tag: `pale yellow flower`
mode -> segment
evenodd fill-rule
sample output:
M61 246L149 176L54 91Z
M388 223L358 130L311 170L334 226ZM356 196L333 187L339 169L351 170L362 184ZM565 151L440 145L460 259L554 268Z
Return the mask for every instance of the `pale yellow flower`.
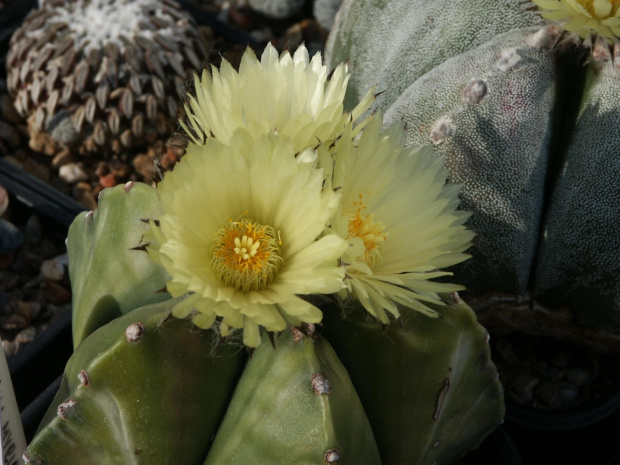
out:
M349 242L349 247L341 261L346 273L348 293L358 299L367 311L384 323L388 323L388 313L399 317L397 303L435 317L437 313L428 307L424 302L441 302L438 293L462 290L462 286L431 281L436 278L452 274L441 269L460 262L470 257L462 252L470 246L474 234L462 226L470 214L457 210L459 186L446 183L448 174L441 157L436 156L430 147L404 149L405 131L396 125L381 133L382 115L378 113L371 118L355 146L344 141L336 148L334 158L333 184L342 194L340 207L331 221L334 231Z
M578 34L583 40L595 34L601 36L611 43L620 37L620 0L532 0L542 11L541 16L547 19L561 22L565 30Z
M323 189L323 173L312 164L295 159L291 140L273 135L254 137L244 130L238 130L226 146L216 139L208 139L204 145L190 144L186 154L171 172L167 173L156 190L164 213L152 223L149 252L153 258L164 266L172 278L166 289L175 297L190 293L189 297L175 307L173 314L180 317L194 315L193 320L198 327L210 327L217 317L222 317L220 328L224 336L231 328L243 328L244 343L252 348L258 346L261 340L259 326L271 331L282 331L288 324L317 323L322 319L321 311L297 295L338 292L343 286L344 270L338 266L338 259L347 247L346 241L334 234L323 235L327 222L338 206L339 194Z
M210 72L204 69L201 79L195 76L195 96L190 96L190 103L186 105L187 123L180 123L195 144L203 144L210 136L228 144L236 128L246 128L253 136L274 133L290 138L296 153L324 142L335 140L342 132L346 125L352 125L370 106L373 100L372 90L350 114L343 111L343 102L349 75L345 64L337 67L328 80L327 68L323 65L319 52L310 61L307 49L302 44L292 56L286 51L280 58L271 44L265 48L260 61L249 47L241 60L239 72L235 71L228 61L223 60L219 70L213 66Z

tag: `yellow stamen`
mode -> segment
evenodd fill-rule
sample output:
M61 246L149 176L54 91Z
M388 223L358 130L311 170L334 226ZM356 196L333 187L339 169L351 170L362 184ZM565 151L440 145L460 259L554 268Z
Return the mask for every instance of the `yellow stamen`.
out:
M218 230L213 241L211 265L214 272L223 283L243 292L257 291L263 289L275 279L283 263L280 250L280 235L270 226L260 224L249 219L237 221L231 220Z
M353 202L354 205L355 215L350 218L348 224L348 239L355 237L362 239L365 247L365 253L364 260L368 265L373 266L380 257L382 245L388 235L384 231L385 227L381 221L374 221L374 214L364 215L364 211L368 208L364 205L361 194L359 194L359 201Z

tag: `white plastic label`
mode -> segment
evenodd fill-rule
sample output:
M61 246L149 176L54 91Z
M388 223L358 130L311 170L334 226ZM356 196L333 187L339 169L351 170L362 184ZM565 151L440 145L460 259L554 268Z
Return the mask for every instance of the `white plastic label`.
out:
M2 453L0 457L0 465L20 465L22 462L21 457L26 448L26 444L25 437L18 409L8 367L2 346L0 345L0 423L1 427L0 446Z

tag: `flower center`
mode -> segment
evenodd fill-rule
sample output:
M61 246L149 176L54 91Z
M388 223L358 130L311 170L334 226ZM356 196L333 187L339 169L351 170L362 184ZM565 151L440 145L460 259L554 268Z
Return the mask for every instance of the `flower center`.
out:
M363 204L362 195L359 193L359 201L353 202L355 209L355 215L350 218L348 222L348 234L347 239L355 237L362 239L365 247L365 251L364 260L369 266L373 266L380 257L383 243L388 235L384 231L385 227L381 221L375 221L372 214L365 215L364 212L367 207Z
M244 219L239 221L230 221L216 232L212 247L212 254L211 265L214 272L223 283L242 292L258 291L265 288L274 280L283 264L280 247L281 243L279 235L271 226L262 225L249 219Z

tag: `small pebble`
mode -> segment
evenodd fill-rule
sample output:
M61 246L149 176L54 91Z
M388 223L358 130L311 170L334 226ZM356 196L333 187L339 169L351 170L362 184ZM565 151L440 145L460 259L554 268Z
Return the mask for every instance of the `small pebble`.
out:
M8 208L9 202L9 196L7 190L0 186L0 217L4 215Z
M559 401L564 405L570 405L575 402L579 395L578 390L571 388L561 388L558 392Z
M80 203L86 206L90 210L95 210L97 207L97 202L95 199L94 195L96 195L89 184L84 182L80 182L74 187L73 191L73 195L77 200Z
M63 149L55 155L52 161L52 166L57 168L66 164L70 163L75 162L75 158L69 149Z
M22 124L24 121L15 108L13 104L13 99L7 94L0 94L0 114L2 118L10 123L16 124Z
M3 349L5 354L6 358L9 359L15 355L17 351L17 345L10 341L3 339L2 342Z
M54 281L59 281L63 279L65 272L65 266L61 263L55 259L51 259L43 262L40 269L42 276L46 279Z
M70 291L66 289L62 286L52 281L47 281L45 284L45 296L47 300L53 304L58 305L62 304L67 303L71 300L71 295Z
M0 139L6 142L9 147L15 148L21 145L21 138L18 132L13 125L7 123L1 120L0 121Z
M102 187L106 188L110 188L115 186L117 183L114 173L110 173L106 175L99 177L99 183Z
M540 398L544 404L551 408L557 408L561 405L561 401L559 397L557 385L544 381L538 385L535 390L536 395L540 397Z
M59 171L59 175L61 179L67 183L71 184L76 183L80 181L84 181L88 179L87 173L76 163L69 163L60 167Z
M512 345L507 340L502 338L497 341L496 349L500 356L508 363L512 365L519 366L519 359Z
M562 380L566 374L566 370L564 369L560 369L556 367L552 367L548 370L547 375L547 377L549 381L554 382L558 382Z
M19 332L13 341L15 344L20 345L26 344L32 341L36 337L36 332L35 328L31 326Z
M26 224L25 231L25 238L26 242L30 245L34 245L38 244L41 240L43 235L41 223L39 219L36 215L31 215L28 219Z
M153 159L148 156L149 155L139 154L134 158L132 162L135 169L144 179L146 183L149 183L153 180L155 167L154 164Z
M591 373L585 370L577 368L566 370L565 380L569 383L577 387L584 387L588 385L592 382L592 377Z
M14 252L23 244L24 240L23 234L20 230L7 220L0 219L0 255L8 255Z

